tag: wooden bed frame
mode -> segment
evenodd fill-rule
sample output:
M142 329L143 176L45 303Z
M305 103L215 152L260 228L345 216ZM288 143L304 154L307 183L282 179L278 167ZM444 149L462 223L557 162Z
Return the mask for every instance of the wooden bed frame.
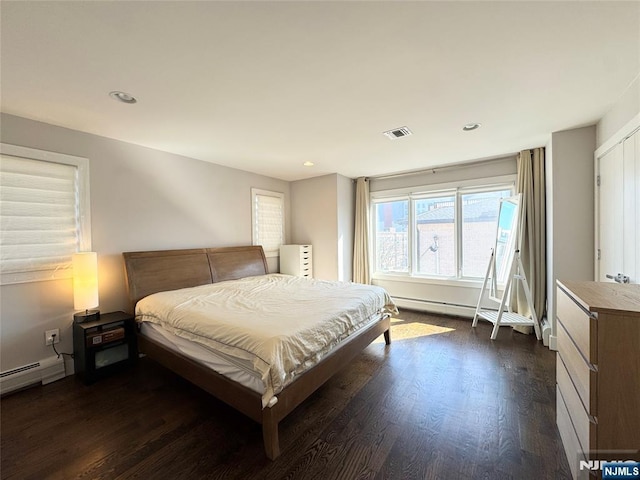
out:
M263 408L261 395L158 343L138 332L138 347L141 352L248 416L262 425L264 445L267 457L273 460L280 455L278 432L278 423L339 370L344 365L355 357L376 338L384 334L385 344L390 345L390 319L388 314L381 314L379 319L352 335L316 365L290 384L277 395L277 403L270 407ZM236 247L136 252L123 253L132 312L137 301L146 296L161 291L172 290L269 273L262 246Z

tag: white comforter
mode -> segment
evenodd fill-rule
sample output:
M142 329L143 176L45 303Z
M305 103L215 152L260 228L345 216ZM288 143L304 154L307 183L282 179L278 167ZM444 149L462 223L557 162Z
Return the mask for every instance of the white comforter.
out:
M156 323L178 336L194 341L232 357L245 364L249 361L264 383L263 407L299 374L314 365L327 353L349 335L368 323L381 311L397 312L394 303L383 288L353 283L323 281L278 274L271 274L153 294L139 301L136 306L137 321Z

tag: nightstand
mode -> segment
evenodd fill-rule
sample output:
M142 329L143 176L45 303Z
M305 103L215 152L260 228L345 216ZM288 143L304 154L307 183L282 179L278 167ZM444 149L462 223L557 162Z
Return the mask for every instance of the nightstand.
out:
M99 320L81 323L74 323L73 328L74 356L74 364L75 372L85 383L89 384L103 377L133 365L137 358L137 346L134 316L123 312L112 312L114 313L101 314Z

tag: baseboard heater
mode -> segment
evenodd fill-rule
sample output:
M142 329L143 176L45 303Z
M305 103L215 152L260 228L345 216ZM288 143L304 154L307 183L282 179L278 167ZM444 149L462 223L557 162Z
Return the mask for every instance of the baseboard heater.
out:
M472 306L442 302L438 302L426 300L419 300L401 297L393 296L392 297L396 305L401 308L405 308L428 312L472 318L474 317L476 306Z
M53 356L31 364L16 368L0 373L0 396L38 383L47 384L65 377L65 368L63 358Z
M411 309L433 313L458 316L462 317L473 318L475 314L476 306L472 306L457 304L452 304L444 302L438 302L426 300L419 300L393 296L392 298L398 307ZM543 336L543 345L549 346L549 336L551 332L551 327L546 318L543 318L541 325ZM523 334L531 334L531 327L517 328L513 328Z
M541 324L543 341L543 345L546 346L550 347L550 343L551 327L550 323L546 317L542 319Z

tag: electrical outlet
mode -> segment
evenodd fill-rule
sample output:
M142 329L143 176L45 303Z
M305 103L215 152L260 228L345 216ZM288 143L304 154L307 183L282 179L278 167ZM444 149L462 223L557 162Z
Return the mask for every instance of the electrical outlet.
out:
M58 344L60 341L60 336L59 329L52 329L54 330L49 330L45 331L45 346L51 345L54 344Z

